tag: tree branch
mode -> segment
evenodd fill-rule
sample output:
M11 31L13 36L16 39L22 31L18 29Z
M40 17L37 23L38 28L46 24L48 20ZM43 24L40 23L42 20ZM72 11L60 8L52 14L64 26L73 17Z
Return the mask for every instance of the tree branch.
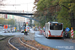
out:
M71 10L69 8L64 5L61 5L64 7L69 10Z
M64 5L61 5L64 7L69 10L71 10L69 8ZM60 4L58 3L54 6L58 6Z

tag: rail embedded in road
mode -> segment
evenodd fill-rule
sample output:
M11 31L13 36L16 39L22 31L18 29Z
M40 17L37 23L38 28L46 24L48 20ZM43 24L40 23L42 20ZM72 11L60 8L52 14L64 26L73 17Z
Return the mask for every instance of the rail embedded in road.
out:
M35 50L37 50L31 47L33 46L29 47L31 46L27 46L27 44L25 44L21 41L19 37L16 37L9 39L9 44L10 42L11 46L17 50L32 50L30 49Z

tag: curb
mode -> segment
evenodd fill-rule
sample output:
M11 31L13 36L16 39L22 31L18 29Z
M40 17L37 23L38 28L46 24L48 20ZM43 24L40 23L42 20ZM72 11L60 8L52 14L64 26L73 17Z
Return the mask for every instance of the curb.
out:
M14 48L14 49L19 50L19 49L15 47L15 46L10 43L11 38L12 39L11 37L8 41L9 45Z
M8 37L4 37L0 38L0 40L3 40L7 38Z
M69 42L75 43L75 42L72 41L74 40L70 39L64 39L64 41L68 41Z
M20 37L19 39L20 41L27 46L34 49L38 50L40 50L36 48L25 43L21 41Z
M6 37L2 37L1 39L0 37L0 40L4 39Z

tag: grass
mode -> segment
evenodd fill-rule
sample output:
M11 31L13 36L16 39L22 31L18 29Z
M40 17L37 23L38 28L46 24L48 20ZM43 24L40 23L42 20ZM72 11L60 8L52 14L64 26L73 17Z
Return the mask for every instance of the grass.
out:
M14 37L12 36L4 36L0 35L0 39L1 37L0 41L4 40L9 37Z
M1 35L0 35L0 37L5 37Z
M74 32L74 40L75 38L75 30Z
M9 37L5 39L0 41L0 50L15 50L15 49L11 47L8 43L8 39L11 37ZM0 37L2 36L1 34Z
M54 48L53 48L43 45L39 43L34 40L26 40L23 38L20 39L27 44L28 44L39 49L40 50L59 50Z
M1 38L3 36L1 35L0 35Z
M71 31L67 32L68 33L68 37L69 35L71 39L72 38L71 35ZM74 33L73 37L75 40L75 30ZM64 31L64 33L65 33L65 32Z

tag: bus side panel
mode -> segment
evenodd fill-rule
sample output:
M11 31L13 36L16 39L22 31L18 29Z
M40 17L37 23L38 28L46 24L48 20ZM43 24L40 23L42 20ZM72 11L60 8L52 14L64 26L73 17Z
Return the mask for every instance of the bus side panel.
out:
M49 24L47 22L45 25L45 36L48 37L48 36Z

